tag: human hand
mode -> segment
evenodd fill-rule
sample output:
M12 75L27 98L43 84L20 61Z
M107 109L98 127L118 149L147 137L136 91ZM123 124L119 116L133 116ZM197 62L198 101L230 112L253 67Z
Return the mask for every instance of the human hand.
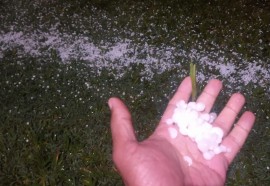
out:
M181 100L188 102L192 89L191 80L188 76L182 82L174 96L170 101L159 124L153 134L147 139L141 142L138 142L135 135L130 114L127 108L121 100L117 98L110 98L108 103L111 110L111 125L113 144L113 159L116 166L126 185L139 186L164 186L197 185L224 185L228 167L244 143L255 121L255 117L253 113L248 111L244 112L235 125L233 126L235 120L239 112L244 105L245 99L240 93L233 94L226 105L212 124L222 129L224 133L223 139L221 144L227 147L230 151L215 155L211 160L206 160L198 149L196 144L190 138L179 133L176 138L171 138L168 132L167 120L172 117L177 102ZM211 109L222 87L222 83L218 80L210 80L199 97L196 102L204 103L206 107L204 112L210 112ZM184 157L191 157L192 163L187 162Z

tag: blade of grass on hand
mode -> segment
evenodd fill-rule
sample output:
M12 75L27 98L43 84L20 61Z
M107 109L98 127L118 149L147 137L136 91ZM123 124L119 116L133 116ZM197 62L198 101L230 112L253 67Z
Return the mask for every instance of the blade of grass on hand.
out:
M190 75L192 82L192 101L195 101L197 96L197 92L196 81L196 64L193 64L191 61L190 66Z

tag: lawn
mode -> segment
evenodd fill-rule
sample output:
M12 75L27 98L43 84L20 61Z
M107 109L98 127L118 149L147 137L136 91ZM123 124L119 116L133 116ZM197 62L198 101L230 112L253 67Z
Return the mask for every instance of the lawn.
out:
M270 131L269 126L270 108L269 104L270 92L270 7L269 1L257 0L216 1L150 0L145 1L125 0L83 0L79 1L67 0L41 0L37 1L25 0L0 0L0 169L0 184L5 185L124 185L113 165L111 155L112 150L109 124L110 114L107 104L108 97L115 96L122 98L131 110L136 131L139 141L147 138L155 128L169 100L183 78L189 74L189 63L194 62L197 66L197 78L200 92L210 78L217 78L223 81L225 87L212 110L219 113L233 91L244 93L247 102L244 109L254 111L257 117L255 125L245 145L229 169L226 185L270 185Z

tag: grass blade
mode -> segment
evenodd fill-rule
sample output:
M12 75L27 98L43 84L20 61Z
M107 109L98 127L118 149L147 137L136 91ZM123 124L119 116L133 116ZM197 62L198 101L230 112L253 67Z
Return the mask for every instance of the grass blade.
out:
M196 79L196 64L193 64L191 61L190 66L190 75L192 82L192 101L195 101L197 96L197 92Z

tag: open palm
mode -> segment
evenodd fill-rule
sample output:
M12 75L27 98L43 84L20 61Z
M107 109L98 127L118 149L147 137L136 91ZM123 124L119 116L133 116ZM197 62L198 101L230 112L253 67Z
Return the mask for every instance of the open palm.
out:
M253 112L246 112L241 116L236 125L233 126L236 117L243 106L245 101L244 97L240 93L233 94L228 102L222 111L215 120L213 125L223 129L224 135L222 144L231 150L225 153L221 153L217 155L210 160L206 160L198 149L196 144L189 138L178 133L177 138L171 138L166 120L172 117L176 104L180 100L188 101L192 92L191 84L191 80L188 76L182 82L174 96L169 103L159 124L153 134L147 139L141 142L137 141L132 124L130 113L122 101L116 98L110 98L109 103L112 112L111 121L111 126L113 142L113 159L126 185L152 186L197 185L224 185L227 170L229 165L244 143L253 125L255 118ZM196 101L206 104L205 112L209 113L222 87L220 80L211 80ZM178 126L169 126L177 128Z

